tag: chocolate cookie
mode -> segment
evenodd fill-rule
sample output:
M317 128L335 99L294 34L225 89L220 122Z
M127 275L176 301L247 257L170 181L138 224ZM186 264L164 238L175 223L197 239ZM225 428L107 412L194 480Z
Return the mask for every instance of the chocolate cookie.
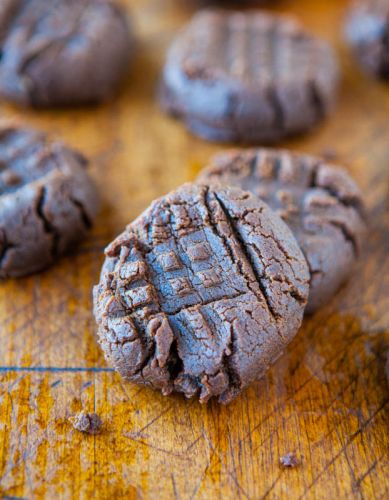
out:
M250 382L261 377L295 335L300 325L308 293L308 269L304 258L289 229L262 201L239 189L221 187L216 189L191 184L186 185L156 201L108 247L99 285L94 288L94 304L100 342L108 361L128 380L160 389L166 396L174 391L184 393L187 398L198 395L202 403L215 395L223 404L230 401Z
M75 104L101 101L111 96L127 69L132 46L132 41L124 12L108 0L2 0L0 8L0 34L1 48L0 71L0 94L7 99L24 105L41 106L49 106Z
M219 10L204 10L197 14L176 39L169 50L163 74L160 96L162 105L167 111L184 120L190 130L207 139L219 141L264 142L275 141L289 135L306 131L323 118L333 106L338 78L338 70L334 55L328 44L306 33L302 26L292 17L255 11L235 12Z
M346 36L362 66L368 71L376 76L389 80L389 0L359 0L353 2L347 19L346 28Z
M17 277L29 274L43 269L53 262L55 258L73 246L90 228L97 209L97 196L93 184L86 171L86 160L79 154L59 143L49 143L45 136L31 130L8 127L0 127L0 278Z
M253 193L269 204L291 228L305 255L310 269L310 292L306 313L312 313L329 300L350 274L361 247L361 240L365 228L362 196L357 186L344 170L328 164L318 158L279 150L257 149L259 150L232 151L215 156L210 162L210 166L201 173L198 179L200 183L218 183L240 187Z

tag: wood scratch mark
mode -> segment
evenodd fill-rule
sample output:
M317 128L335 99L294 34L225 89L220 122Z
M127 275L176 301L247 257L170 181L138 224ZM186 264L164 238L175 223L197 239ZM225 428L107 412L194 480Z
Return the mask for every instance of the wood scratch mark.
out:
M357 484L360 485L371 473L376 467L383 457L381 455L381 457L375 460L372 465L368 468L366 472L361 475L357 480Z
M242 439L243 442L251 436L255 431L262 427L264 423L270 419L274 414L285 406L290 400L295 398L297 394L301 392L310 382L314 380L315 377L312 375L307 379L290 395L283 401L279 404L270 412L257 424L254 426L250 432L250 436L248 432ZM353 342L351 342L343 349L337 352L335 356L329 360L324 364L323 368L328 366L332 362L342 353L351 346Z
M191 457L186 456L185 454L172 452L173 451L169 450L156 446L141 439L137 439L132 437L129 435L123 433L123 436L139 444L141 444L147 447L165 454L178 458L182 460L191 462Z
M240 493L244 493L242 494L247 498L249 498L249 495L247 493L242 487L237 479L232 472L227 469L225 473L227 475L232 479L237 488L236 492L240 498ZM225 463L223 461L221 456L217 451L213 445L209 437L203 428L203 434L204 438L207 442L212 451L216 456L218 460L221 465L225 466Z
M200 476L199 480L195 486L190 497L191 500L195 498L197 494L200 489L201 485L205 478L210 466L210 462L208 461Z
M137 431L124 434L123 435L128 438L133 439L142 435L145 430L151 426L163 416L169 412L172 408L172 406L170 406L162 411L143 427Z
M356 437L364 431L368 425L372 423L376 417L385 407L388 403L389 399L386 399L380 406L373 414L373 415L364 422L362 426L348 438L345 444L337 454L326 464L324 468L315 478L305 489L303 495L299 497L300 499L307 495L307 494L329 468L344 452L345 448L346 448L354 441Z
M175 479L173 474L171 474L171 478L173 490L174 496L175 499L179 499L178 492L177 494L177 489Z
M264 494L261 498L263 500L267 498L274 489L277 484L282 476L284 474L280 473L273 482L269 488Z

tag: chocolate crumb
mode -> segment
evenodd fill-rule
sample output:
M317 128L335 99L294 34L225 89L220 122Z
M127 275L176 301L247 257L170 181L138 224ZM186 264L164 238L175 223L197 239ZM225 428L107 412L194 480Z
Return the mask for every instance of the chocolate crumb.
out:
M294 468L300 465L301 465L301 461L296 455L293 451L289 453L280 458L280 466L284 468Z
M69 418L70 421L75 429L82 432L89 434L94 435L100 432L102 426L102 422L99 416L95 413L89 413L81 412L76 415Z

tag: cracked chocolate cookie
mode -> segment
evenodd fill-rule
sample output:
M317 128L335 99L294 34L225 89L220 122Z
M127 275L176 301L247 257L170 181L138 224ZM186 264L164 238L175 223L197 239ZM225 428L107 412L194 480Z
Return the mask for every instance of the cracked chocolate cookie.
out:
M222 187L215 189L199 185L188 184L156 201L118 237L108 247L99 285L94 288L94 305L100 342L108 361L125 379L161 390L166 396L176 390L189 398L197 395L202 403L214 396L227 404L246 386L263 375L295 335L300 325L308 294L308 271L305 259L289 229L266 205L251 194L235 188Z
M125 14L119 7L106 0L2 0L0 8L0 41L1 47L0 70L0 95L9 100L25 105L29 105L38 107L98 102L111 96L117 87L127 69L132 47L132 39Z
M191 131L209 140L245 142L273 142L290 135L306 131L323 118L333 108L338 78L338 70L333 51L327 43L309 35L294 18L257 11L234 12L214 9L200 11L174 41L168 53L161 84L160 97L162 107L173 115L182 119Z
M200 183L217 183L236 186L251 192L265 201L291 228L305 255L310 269L310 291L306 313L312 313L329 300L349 276L360 250L362 237L365 228L362 195L354 182L343 169L327 164L322 159L280 150L258 149L233 151L217 155L211 160L209 166L197 177Z
M389 79L389 0L358 0L353 2L346 23L346 36L356 55L361 64L367 71L376 76L385 79Z
M97 210L97 194L93 184L86 171L87 162L80 154L59 143L50 143L44 135L31 130L2 126L0 130L0 278L18 277L42 270L82 238L90 227Z

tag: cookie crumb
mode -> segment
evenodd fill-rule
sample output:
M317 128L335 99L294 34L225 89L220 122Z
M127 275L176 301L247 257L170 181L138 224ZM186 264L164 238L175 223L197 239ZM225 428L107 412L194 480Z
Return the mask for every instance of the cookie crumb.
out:
M98 434L100 431L102 426L102 422L100 418L96 413L91 413L81 412L76 415L69 418L70 421L75 429L81 432L93 435Z
M294 468L300 465L301 465L301 460L297 458L296 454L294 452L290 452L280 458L280 466L284 468Z

